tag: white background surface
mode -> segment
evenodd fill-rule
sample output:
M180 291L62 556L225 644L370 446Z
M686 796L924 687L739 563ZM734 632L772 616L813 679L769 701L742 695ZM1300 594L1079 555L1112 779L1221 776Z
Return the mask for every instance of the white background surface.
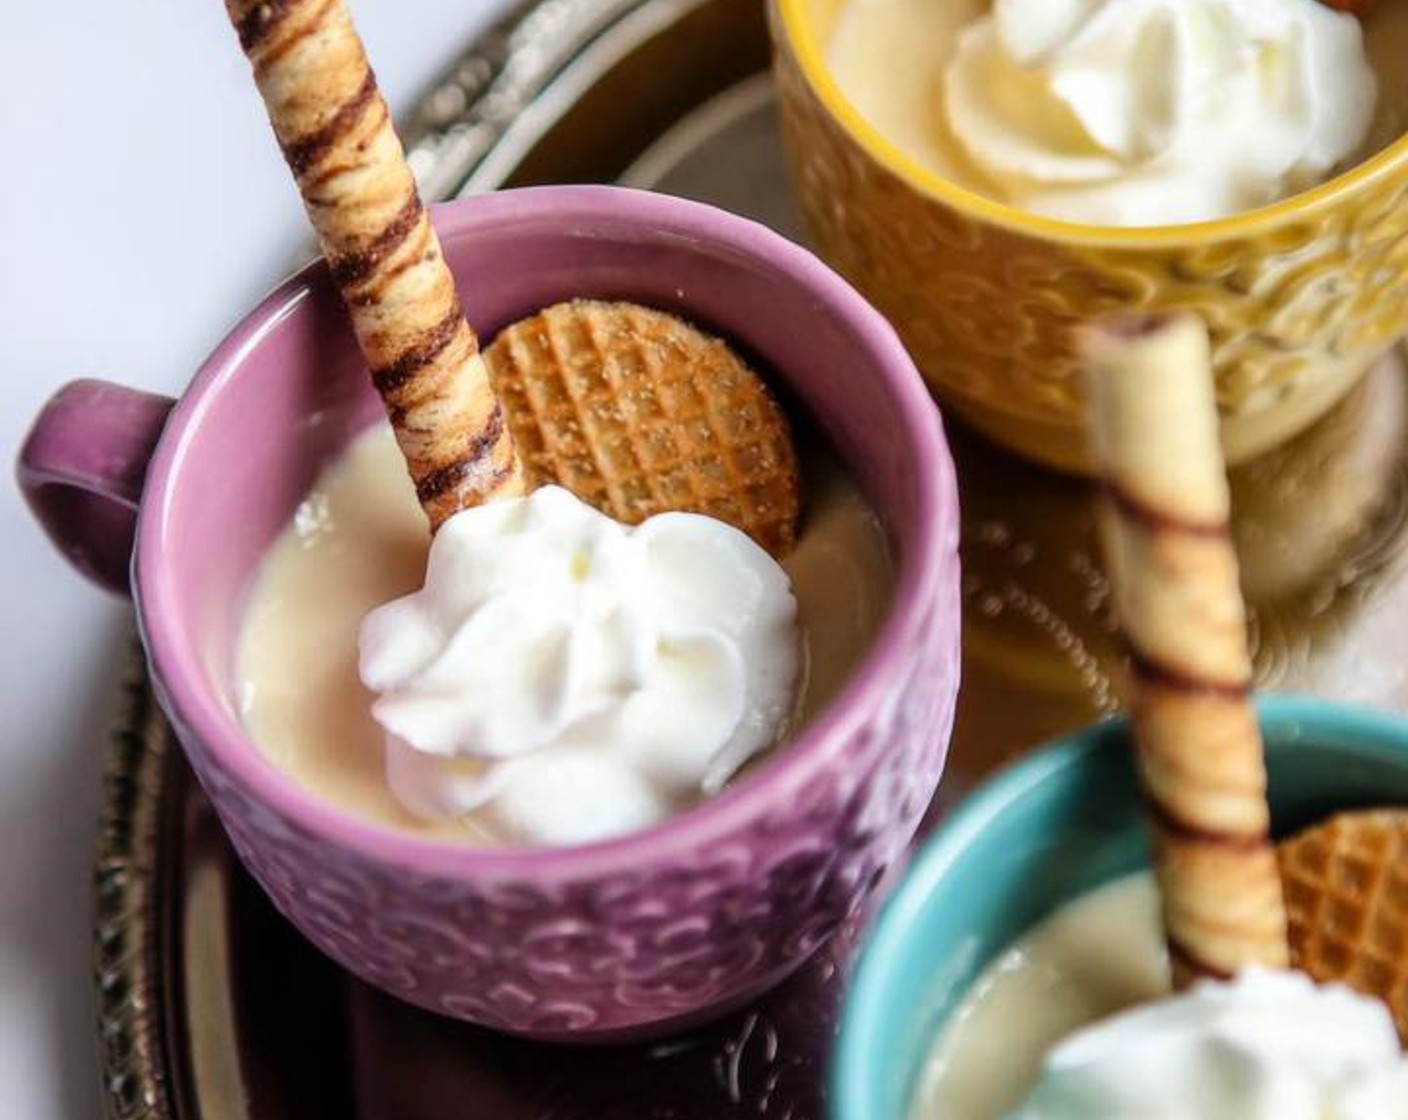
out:
M9 465L31 419L50 392L74 376L98 376L175 394L229 326L280 278L303 234L301 209L219 0L5 0L0 44L0 460ZM129 607L87 586L58 559L32 524L8 475L0 486L0 1118L87 1120L101 1115L90 986L90 871L99 780L99 748L113 705ZM472 34L509 6L509 0L350 0L392 109L403 109Z

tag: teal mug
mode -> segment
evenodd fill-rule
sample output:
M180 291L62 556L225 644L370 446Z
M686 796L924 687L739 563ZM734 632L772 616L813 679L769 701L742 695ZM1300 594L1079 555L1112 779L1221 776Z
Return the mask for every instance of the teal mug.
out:
M1091 727L1032 754L978 788L925 844L875 922L860 955L845 1002L831 1073L832 1116L837 1120L904 1120L911 1096L937 1034L985 967L1006 947L1067 902L1111 880L1149 866L1149 848L1126 722L1114 720ZM1281 837L1343 809L1408 803L1408 722L1390 715L1294 697L1266 696L1258 704L1268 755L1274 832Z

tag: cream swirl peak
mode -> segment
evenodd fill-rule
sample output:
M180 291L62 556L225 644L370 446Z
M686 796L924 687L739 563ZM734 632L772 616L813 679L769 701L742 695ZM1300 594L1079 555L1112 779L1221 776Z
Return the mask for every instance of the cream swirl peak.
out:
M372 713L388 735L387 773L392 792L412 813L432 819L489 811L513 834L530 843L584 843L654 824L700 793L715 793L746 760L777 741L792 709L800 659L795 603L787 573L745 534L717 520L696 514L666 513L628 529L558 487L543 487L527 497L467 509L445 522L433 541L423 589L371 611L361 627L360 675L377 696Z
M1314 0L995 0L993 10L961 31L943 80L945 121L961 148L999 196L1024 209L1054 217L1107 225L1173 224L1212 219L1263 205L1320 181L1356 152L1367 136L1376 101L1376 79L1365 54L1359 22Z
M1071 1035L1050 1054L1038 1085L1028 1100L1009 1120L1408 1120L1408 1060L1402 1056L1392 1021L1384 1004L1337 985L1317 986L1303 974L1251 969L1230 983L1205 982L1183 995L1140 1007Z

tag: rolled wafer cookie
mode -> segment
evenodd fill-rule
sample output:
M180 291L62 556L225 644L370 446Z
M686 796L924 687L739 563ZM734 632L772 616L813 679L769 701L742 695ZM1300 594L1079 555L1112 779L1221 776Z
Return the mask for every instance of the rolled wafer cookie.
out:
M1229 495L1220 443L1206 332L1195 316L1137 316L1106 320L1085 329L1080 340L1092 409L1092 443L1106 483L1100 522L1117 611L1128 654L1128 698L1142 782L1153 827L1156 865L1175 984L1228 976L1250 964L1284 968L1288 961L1286 917L1269 826L1263 746L1250 698L1251 670L1237 564L1229 533Z
M1338 981L1387 1003L1402 1041L1408 1045L1408 810L1379 809L1344 813L1307 829L1277 846L1288 911L1292 964L1322 983Z
M434 528L462 508L523 492L523 476L503 411L493 393L475 335L464 317L454 284L350 15L341 0L227 0L227 11L250 63L275 133L293 175L406 460L420 500Z

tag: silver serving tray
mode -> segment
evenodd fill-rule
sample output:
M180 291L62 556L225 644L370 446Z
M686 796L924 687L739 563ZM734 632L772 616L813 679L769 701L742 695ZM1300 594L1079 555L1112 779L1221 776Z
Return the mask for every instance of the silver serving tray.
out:
M241 872L150 696L137 655L109 751L96 874L99 1029L108 1116L143 1120L341 1117L455 1120L686 1120L736 1117L819 1120L824 1112L824 1070L844 968L857 931L847 930L807 970L762 1003L708 1030L650 1047L568 1051L505 1039L401 1005L342 974L288 927ZM612 181L699 198L751 216L802 240L789 195L767 64L768 48L760 0L543 0L524 6L468 49L402 124L409 154L428 198L543 182ZM1237 536L1252 615L1259 683L1408 709L1408 477L1408 403L1403 366L1396 358L1296 443L1233 473ZM1036 743L1114 710L1113 671L1118 662L1095 540L1089 486L1021 464L950 422L964 502L965 679L952 758L935 814L991 768Z

